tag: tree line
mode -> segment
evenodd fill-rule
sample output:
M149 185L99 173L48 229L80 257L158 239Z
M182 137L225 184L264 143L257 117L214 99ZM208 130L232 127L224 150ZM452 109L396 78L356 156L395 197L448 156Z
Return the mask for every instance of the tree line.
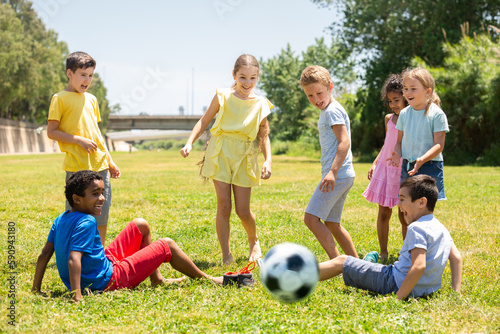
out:
M261 60L263 72L259 87L276 106L270 117L273 142L280 143L290 142L318 149L316 126L318 111L310 106L298 83L302 69L315 63L330 69L335 86L335 96L346 108L351 119L352 149L357 156L370 161L382 146L385 135L383 117L389 111L380 99L380 90L385 79L390 73L398 73L410 66L424 66L433 74L451 130L446 139L444 153L447 164L473 164L500 165L500 132L495 129L500 120L500 73L499 48L500 4L499 0L445 0L435 1L379 0L310 0L326 10L334 9L335 18L329 28L332 40L318 39L306 50L297 55L288 44L277 56ZM64 62L69 51L66 43L58 40L57 33L47 29L32 7L31 2L24 0L0 0L0 117L42 123L46 121L51 95L65 88L67 81ZM96 72L90 91L98 98L104 131L108 115L120 106L110 106L106 96L106 88Z
M342 19L335 19L329 28L332 34L331 46L326 46L323 40L319 40L306 51L299 55L294 54L288 47L270 59L262 60L263 73L261 84L269 99L277 105L271 117L272 134L275 141L303 141L307 144L317 118L313 109L307 107L307 97L290 92L300 92L298 81L302 69L311 64L322 65L330 70L337 88L336 97L346 108L351 119L352 139L352 148L357 155L370 160L377 154L383 144L385 133L383 117L389 111L380 99L380 90L387 76L392 73L399 73L407 67L420 66L427 68L435 78L437 86L436 90L442 100L442 108L447 115L451 130L447 137L443 154L448 164L473 164L500 165L500 132L495 129L500 120L499 104L500 100L499 30L500 22L500 2L496 0L483 0L467 1L463 0L419 1L395 0L311 0L320 6L335 9L334 14Z
M66 87L67 81L65 66L65 59L69 52L66 43L58 40L58 34L52 30L47 29L33 8L31 2L24 0L1 0L0 5L0 118L6 118L42 124L46 122L51 96ZM96 72L89 91L98 98L101 115L103 119L101 126L105 127L111 108L106 97L106 88Z

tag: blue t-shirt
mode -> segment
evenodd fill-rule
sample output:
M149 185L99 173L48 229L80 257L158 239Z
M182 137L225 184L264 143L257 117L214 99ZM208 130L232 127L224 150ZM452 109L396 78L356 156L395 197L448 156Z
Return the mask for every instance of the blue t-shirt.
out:
M71 289L68 264L69 256L71 251L78 251L83 252L81 263L81 289L88 288L101 291L105 289L111 279L112 273L112 264L105 255L97 227L96 221L93 216L80 212L71 212L68 210L55 219L48 236L48 241L54 244L57 268L61 279L68 289Z
M446 227L435 218L433 214L423 216L408 226L407 233L398 260L394 264L394 275L398 288L400 288L412 264L411 255L410 251L416 248L426 249L426 269L409 295L416 297L427 295L438 290L441 286L441 279L448 260L451 248L452 239Z
M403 109L400 113L397 123L396 128L404 132L402 143L402 158L412 162L416 161L416 159L426 153L434 144L434 133L443 131L450 132L446 115L440 107L432 103L426 114L425 110L416 110L410 106ZM431 160L435 161L443 161L443 156L440 152L436 157Z
M325 109L321 110L318 122L319 138L322 156L321 155L322 177L325 177L330 170L338 149L339 143L335 134L332 128L335 125L345 125L349 138L351 142L350 121L348 114L339 102L332 98L332 101ZM345 159L337 175L337 179L356 177L352 163L352 155L351 148L350 146Z

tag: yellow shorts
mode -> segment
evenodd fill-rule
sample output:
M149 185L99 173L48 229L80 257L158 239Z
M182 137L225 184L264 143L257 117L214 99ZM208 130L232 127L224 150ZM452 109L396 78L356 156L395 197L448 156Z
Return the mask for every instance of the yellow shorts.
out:
M204 177L230 184L232 184L243 187L252 187L260 185L260 175L257 161L258 151L258 144L254 141L244 141L226 136L213 136L210 140L206 152L204 164L201 170L201 175Z

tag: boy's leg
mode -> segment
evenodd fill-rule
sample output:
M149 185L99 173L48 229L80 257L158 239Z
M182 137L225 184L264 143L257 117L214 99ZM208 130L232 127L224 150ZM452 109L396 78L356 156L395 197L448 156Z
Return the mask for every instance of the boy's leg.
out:
M332 259L338 257L340 254L338 250L332 235L328 227L324 225L318 217L306 212L304 218L304 222L309 229L311 230L319 242L326 252L329 258Z
M101 241L101 242L104 248L105 247L105 243L107 231L107 225L100 225L102 226L97 226Z
M404 215L402 211L401 211L398 206L398 215L401 226L401 228L403 240L405 240L407 232L407 224L404 219Z
M347 230L339 223L331 222L326 220L325 224L330 232L334 235L333 236L346 255L350 255L358 259L358 255L356 251L351 237Z
M388 294L397 292L398 288L393 273L393 265L384 265L366 261L348 256L350 257L346 257L342 269L342 275L344 282L346 285L381 294Z
M340 255L328 261L323 262L318 264L319 270L319 280L322 281L326 280L339 275L342 273L343 266L345 261L347 257L346 255Z
M222 284L223 277L212 277L208 275L199 269L193 262L182 250L176 243L175 241L169 238L164 238L166 239L161 239L166 241L170 249L172 255L170 261L171 266L176 270L192 278L206 278L210 279L219 284Z
M336 180L334 191L324 193L317 187L312 196L306 209L306 214L303 220L311 231L312 231L331 259L339 255L337 248L333 239L332 234L346 254L351 254L357 257L357 254L352 243L350 236L344 228L338 223L331 222L340 222L343 206L348 193L354 182L354 178L346 178ZM321 222L321 219L326 222L324 226Z
M233 185L233 190L235 201L235 209L237 214L241 221L243 226L246 231L248 236L249 248L249 261L254 261L261 257L262 255L260 247L258 243L258 239L256 229L256 219L254 214L250 209L251 188L241 187Z
M231 253L229 240L230 236L230 223L229 223L232 206L231 199L231 185L220 181L214 180L214 184L216 192L217 198L217 206L216 227L218 239L221 247L223 259L223 263L226 264L233 263L234 260Z

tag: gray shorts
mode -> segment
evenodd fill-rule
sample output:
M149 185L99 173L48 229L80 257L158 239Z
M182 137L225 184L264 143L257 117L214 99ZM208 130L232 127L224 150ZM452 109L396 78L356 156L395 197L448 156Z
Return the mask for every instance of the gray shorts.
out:
M324 193L319 190L319 183L311 198L305 212L315 216L324 221L340 223L343 207L348 193L354 183L354 177L350 178L345 178L336 180L334 190L327 193Z
M103 205L101 215L96 217L97 226L103 226L108 224L110 205L111 207L111 201L112 197L110 179L109 170L105 170L98 172L103 178L104 186L104 191L105 201ZM74 174L74 172L66 172L66 183L70 176ZM68 201L66 201L66 210L70 210L71 208Z
M381 294L387 294L396 293L399 289L396 283L393 272L394 268L393 265L384 265L370 262L350 256L348 256L343 266L343 278L346 285Z

